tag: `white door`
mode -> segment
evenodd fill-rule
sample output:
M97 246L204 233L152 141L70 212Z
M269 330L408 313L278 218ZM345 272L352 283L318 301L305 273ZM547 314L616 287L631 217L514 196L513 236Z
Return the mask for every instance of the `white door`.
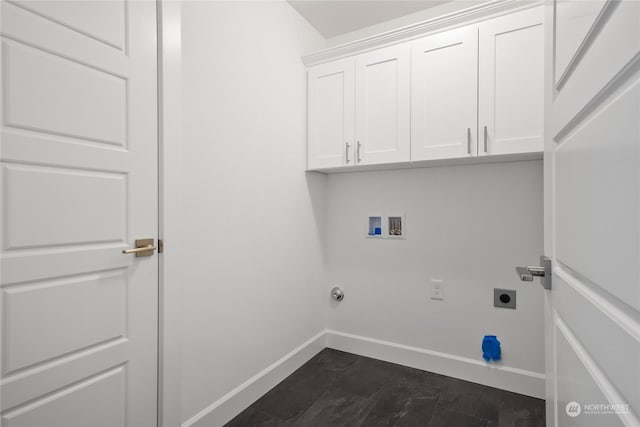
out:
M410 47L407 43L356 56L356 148L355 159L357 164L374 164L410 161Z
M542 6L533 9L504 16L479 25L479 155L539 152L543 151L543 84L544 78L543 23L544 19Z
M545 251L554 259L553 289L547 296L547 389L549 426L640 426L640 70L640 3L632 0L619 2L589 2L572 0L547 5L546 55L545 186Z
M354 155L354 59L346 59L311 67L308 72L308 170L336 167L355 164Z
M157 236L156 3L151 1L2 1L1 8L2 107L1 138L1 302L1 423L3 427L143 427L156 425L157 373L157 255L139 258L121 253L138 239Z
M411 160L425 160L477 156L477 128L478 30L477 25L448 31L418 40L412 43L411 130Z

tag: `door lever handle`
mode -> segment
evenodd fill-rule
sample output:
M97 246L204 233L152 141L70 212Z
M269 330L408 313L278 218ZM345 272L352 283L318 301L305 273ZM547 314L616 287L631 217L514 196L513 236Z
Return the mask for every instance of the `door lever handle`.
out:
M521 281L533 281L534 277L533 276L526 267L518 267L520 266L516 267L516 271Z
M135 241L135 248L123 249L122 252L124 254L135 254L137 257L152 256L156 248L154 245L154 239L139 239Z
M516 267L516 272L523 282L533 282L533 277L539 277L541 286L546 289L551 289L551 280L553 273L551 270L551 259L545 256L540 256L540 265L529 265L525 267Z
M533 281L533 277L545 277L545 272L544 267L534 266L528 266L526 267L516 267L516 271L520 277L522 281Z
M141 247L122 250L123 255L124 254L138 254L143 253L149 251L153 251L156 249L155 246L151 245Z
M515 268L517 274L522 281L533 281L534 277L540 277L542 286L547 290L551 289L552 280L551 259L541 255L540 260L541 266L529 266L523 267L519 266Z

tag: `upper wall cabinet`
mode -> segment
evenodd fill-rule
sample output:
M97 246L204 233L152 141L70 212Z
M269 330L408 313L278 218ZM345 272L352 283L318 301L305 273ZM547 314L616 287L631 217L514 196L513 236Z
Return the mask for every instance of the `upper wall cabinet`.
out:
M308 169L317 169L357 165L368 165L410 161L410 47L406 44L389 48L378 50L355 57L323 64L310 69L308 75L308 143Z
M372 165L496 155L543 152L543 26L543 7L535 7L471 25L429 35L419 39L364 53L345 59L310 67L308 74L309 96L309 135L308 166L310 170L339 168L345 166Z
M354 163L354 60L350 58L313 67L308 73L308 169L330 168L349 165Z
M484 22L479 25L479 108L478 112L480 131L479 155L506 154L542 151L544 146L543 139L544 91L543 87L544 35L543 26L544 18L542 8L535 8Z
M411 47L412 55L411 156L412 160L426 160L477 156L477 102L478 30L476 25L437 34L413 42Z
M355 112L356 149L355 158L356 164L364 165L410 161L410 49L406 43L398 46L382 49L357 56L355 62L356 71Z

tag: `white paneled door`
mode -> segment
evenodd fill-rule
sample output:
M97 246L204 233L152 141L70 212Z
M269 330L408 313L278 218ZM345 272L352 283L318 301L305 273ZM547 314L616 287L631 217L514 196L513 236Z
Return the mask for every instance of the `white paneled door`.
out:
M553 257L553 289L547 296L547 426L640 426L640 44L640 2L634 1L573 1L549 2L546 14L546 34L545 207L545 251Z
M412 61L411 154L412 161L477 156L477 148L478 30L476 25L434 35L412 42Z
M1 289L1 418L3 427L143 427L156 425L157 375L157 303L158 255L143 257L122 254L122 250L133 246L136 239L157 237L157 189L156 6L154 1L3 1L1 5L1 104Z

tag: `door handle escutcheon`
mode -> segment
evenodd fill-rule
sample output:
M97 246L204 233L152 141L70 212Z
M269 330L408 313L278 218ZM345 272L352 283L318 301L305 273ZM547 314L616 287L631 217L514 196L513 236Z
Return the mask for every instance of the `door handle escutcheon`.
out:
M135 242L135 248L123 249L122 252L124 254L134 254L138 257L152 256L156 248L154 245L154 239L137 239Z

